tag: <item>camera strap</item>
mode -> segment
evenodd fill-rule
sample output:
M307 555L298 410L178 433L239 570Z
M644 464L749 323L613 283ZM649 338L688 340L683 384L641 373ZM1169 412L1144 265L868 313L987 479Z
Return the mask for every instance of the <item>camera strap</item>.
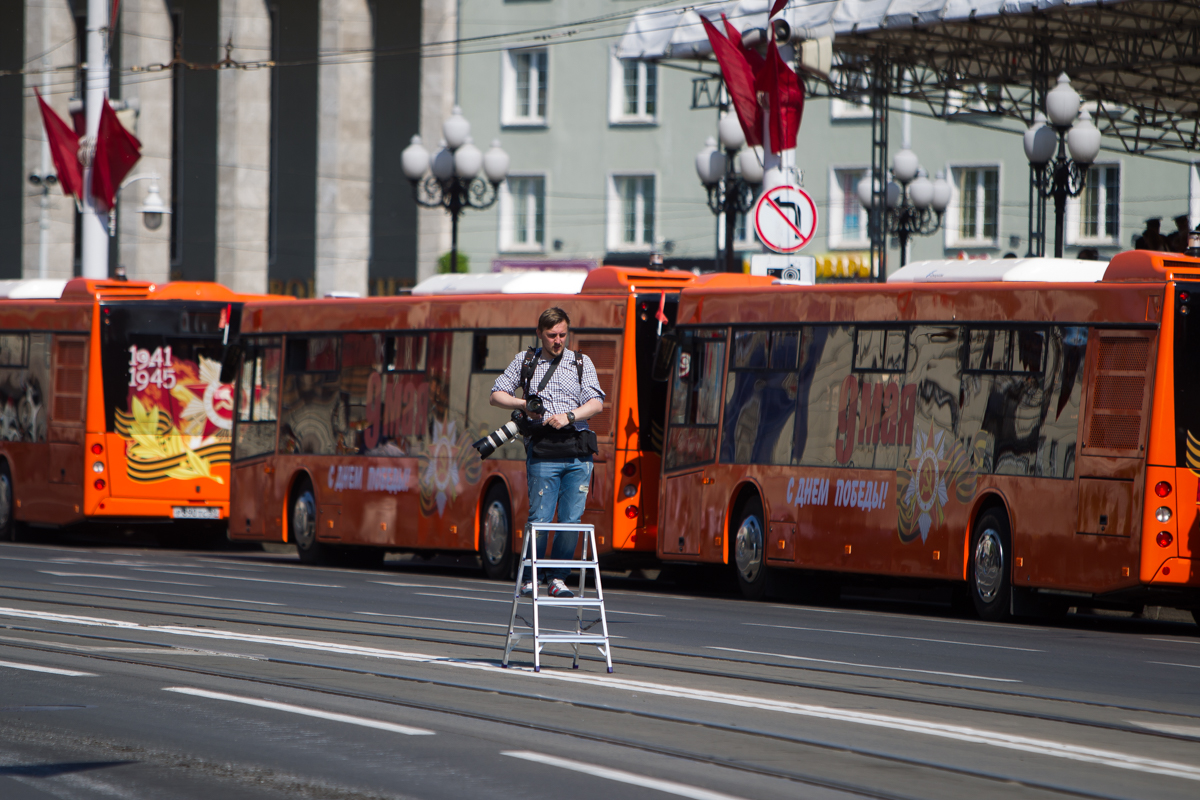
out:
M539 383L536 392L539 395L546 387L553 374L555 373L562 359L563 354L561 354L552 360L547 371Z

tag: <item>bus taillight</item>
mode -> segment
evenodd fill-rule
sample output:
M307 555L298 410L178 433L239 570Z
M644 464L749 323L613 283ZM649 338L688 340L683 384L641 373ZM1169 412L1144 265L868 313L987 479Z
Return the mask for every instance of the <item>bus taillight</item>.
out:
M633 519L637 518L639 513L639 509L637 505L630 504L632 505L627 506L625 510L625 514L628 518Z
M99 491L105 489L106 483L104 479L97 479L94 483L94 488Z
M1165 548L1170 546L1173 541L1173 537L1171 533L1167 531L1160 531L1157 535L1156 542L1159 546Z
M96 455L100 455L103 451L103 445L98 442L91 445L91 452Z
M1155 493L1161 498L1165 498L1171 493L1172 489L1171 484L1166 481L1160 481L1155 486Z
M631 461L625 464L622 468L622 474L628 477L632 477L636 474L637 468L636 464Z

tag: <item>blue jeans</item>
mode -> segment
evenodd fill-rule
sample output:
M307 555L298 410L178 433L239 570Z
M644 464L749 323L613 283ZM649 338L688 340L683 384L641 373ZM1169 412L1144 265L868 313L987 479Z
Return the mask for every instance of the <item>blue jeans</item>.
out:
M569 459L545 459L529 458L526 466L529 503L528 522L554 522L556 508L560 524L580 523L585 506L593 467L591 460ZM549 559L556 560L573 559L579 532L556 531ZM539 574L548 583L555 578L566 579L571 571L566 569L546 569ZM546 558L547 533L538 534L536 545L538 559Z

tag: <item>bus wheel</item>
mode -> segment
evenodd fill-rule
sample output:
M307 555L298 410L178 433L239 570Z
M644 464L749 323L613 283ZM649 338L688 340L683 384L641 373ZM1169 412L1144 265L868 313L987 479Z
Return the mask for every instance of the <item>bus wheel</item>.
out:
M732 542L734 566L739 587L745 598L754 600L761 599L766 595L768 580L768 569L764 562L765 540L764 516L761 499L756 496L748 500L742 507L735 535Z
M6 463L0 462L0 541L16 541L17 524L13 516L14 503L11 477Z
M971 597L978 615L981 619L989 621L1002 621L1010 616L1011 591L1010 572L1011 544L1010 526L1005 513L1001 510L993 508L981 515L976 521L971 541L968 577Z
M495 483L489 490L481 508L480 531L480 553L483 570L488 577L494 580L512 580L515 561L512 546L512 536L511 513L507 493L501 483Z
M300 561L307 564L321 564L327 562L328 548L316 540L317 524L317 512L314 493L311 484L307 478L301 478L293 489L289 512L289 531L291 540L296 546Z

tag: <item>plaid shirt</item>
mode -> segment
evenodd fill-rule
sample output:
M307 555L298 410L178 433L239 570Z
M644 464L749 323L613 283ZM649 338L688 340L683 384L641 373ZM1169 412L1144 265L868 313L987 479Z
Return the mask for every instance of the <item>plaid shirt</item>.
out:
M573 411L592 399L605 397L599 386L598 376L590 357L565 348L561 362L544 389L538 393L537 388L550 367L551 361L542 357L540 347L529 386L529 392L538 394L544 401L546 410L543 419L555 414ZM491 388L493 392L499 391L514 395L521 384L521 371L525 356L525 352L519 352ZM582 359L583 369L583 386L579 381L579 373L575 363L576 358ZM577 430L588 430L587 420L578 420L573 424Z

